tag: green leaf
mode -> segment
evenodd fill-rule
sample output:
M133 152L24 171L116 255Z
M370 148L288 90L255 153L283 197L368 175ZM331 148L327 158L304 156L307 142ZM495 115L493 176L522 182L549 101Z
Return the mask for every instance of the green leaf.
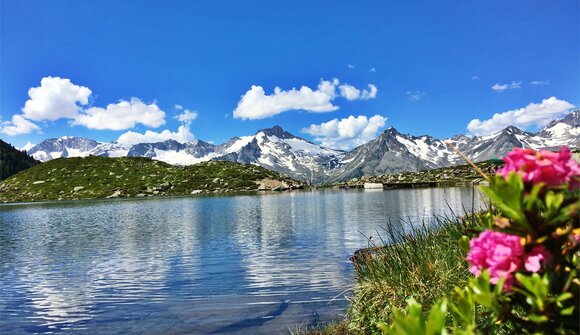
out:
M446 334L445 324L445 320L447 316L447 300L443 299L436 303L431 309L429 314L429 318L426 327L426 335L433 335Z
M466 253L468 253L470 250L470 240L467 236L463 236L459 239L458 243L461 249Z
M494 176L490 181L490 187L482 187L483 192L490 197L490 199L502 213L506 217L523 226L523 228L530 229L531 228L524 213L522 204L524 195L524 187L522 178L514 172L511 172L508 176L507 180L500 176Z
M544 315L540 315L533 314L529 315L529 320L530 320L536 323L543 323L548 321L548 317Z

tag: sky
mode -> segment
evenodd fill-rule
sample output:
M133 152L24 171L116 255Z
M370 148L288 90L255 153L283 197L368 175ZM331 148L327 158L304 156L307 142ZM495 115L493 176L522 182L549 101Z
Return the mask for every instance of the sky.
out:
M261 129L279 125L291 133L330 147L348 149L377 137L383 129L394 127L403 133L447 138L459 133L484 136L511 124L532 132L580 104L580 9L578 0L448 1L178 1L62 1L0 0L0 138L18 147L65 135L88 137L100 141L131 143L175 139L182 142L197 139L221 144L233 136L250 135Z

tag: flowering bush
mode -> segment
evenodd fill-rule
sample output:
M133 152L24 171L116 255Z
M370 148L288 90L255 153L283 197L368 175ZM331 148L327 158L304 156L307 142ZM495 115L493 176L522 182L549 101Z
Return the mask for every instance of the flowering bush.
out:
M489 179L489 186L482 188L494 206L494 210L481 215L479 219L483 230L478 236L470 240L465 236L460 242L467 252L466 258L470 265L469 270L474 276L466 287L456 289L451 295L442 299L431 308L428 320L423 313L421 305L410 299L406 311L394 310L391 324L380 323L379 327L384 334L462 334L493 333L580 334L580 278L580 202L574 194L580 185L580 168L568 149L564 147L555 153L543 150L537 152L530 149L515 149L504 158L505 166Z
M491 283L496 284L502 279L504 279L504 289L509 290L515 278L514 277L515 272L521 269L523 264L524 252L520 237L516 235L512 235L489 230L483 232L480 236L469 241L471 249L466 259L471 263L469 270L474 275L479 276L484 269L489 270L491 277Z
M562 147L560 151L556 153L545 150L540 150L536 152L531 149L516 148L504 157L505 166L497 171L498 174L507 178L513 171L522 177L524 183L536 184L543 183L547 186L559 186L569 184L570 188L578 188L578 178L574 178L580 175L580 169L575 160L571 159L571 151L566 147Z

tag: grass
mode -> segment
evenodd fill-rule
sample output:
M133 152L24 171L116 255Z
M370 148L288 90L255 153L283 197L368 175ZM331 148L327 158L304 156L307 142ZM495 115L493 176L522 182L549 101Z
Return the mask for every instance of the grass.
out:
M393 308L405 308L407 298L413 297L427 309L439 298L445 294L451 292L454 287L464 285L470 277L464 252L457 241L464 235L473 236L480 230L474 215L467 215L459 218L436 218L435 225L412 226L407 233L385 229L379 245L357 251L353 257L356 282L350 298L351 305L345 320L322 327L301 329L295 333L318 335L361 334L379 334L376 324L380 321L388 321Z
M0 182L0 202L19 202L80 199L103 198L116 193L120 196L128 197L133 196L184 195L190 194L194 190L199 193L216 193L249 192L257 190L259 181L269 179L283 182L290 186L301 187L302 183L283 175L258 166L219 161L211 161L189 166L175 166L147 158L135 157L112 158L91 156L83 158L59 158L30 168L20 172L7 179Z

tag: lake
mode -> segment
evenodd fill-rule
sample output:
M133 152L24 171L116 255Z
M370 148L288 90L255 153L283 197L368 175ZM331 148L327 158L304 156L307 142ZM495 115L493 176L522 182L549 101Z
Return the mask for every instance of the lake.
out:
M342 318L348 305L344 296L353 285L353 269L349 259L355 250L368 246L368 236L377 241L383 228L391 225L398 230L409 229L401 223L401 219L417 223L432 220L434 214L463 213L463 208L482 207L480 197L470 188L432 188L376 191L352 190L328 190L237 196L132 199L0 205L0 334L36 333L41 334L69 333L82 334L217 334L225 333L256 334L286 333L298 324L314 324Z

